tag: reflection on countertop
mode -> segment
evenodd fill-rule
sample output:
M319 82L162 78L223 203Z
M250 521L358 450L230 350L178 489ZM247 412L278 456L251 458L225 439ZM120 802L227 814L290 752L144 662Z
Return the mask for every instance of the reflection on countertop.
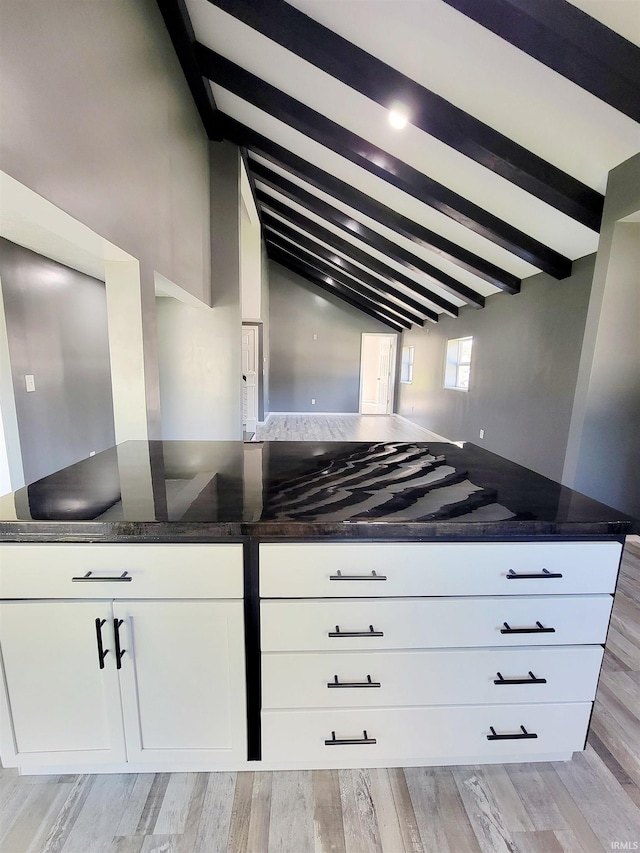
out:
M0 499L0 534L7 540L21 533L45 536L49 523L64 523L67 537L87 535L90 521L92 535L141 536L141 526L134 532L130 525L155 524L158 536L188 529L197 537L198 525L209 525L208 535L343 535L345 526L360 526L381 536L380 525L418 533L463 531L464 526L497 535L577 533L631 533L632 519L529 470L471 444L392 442L278 442L130 441L53 474Z

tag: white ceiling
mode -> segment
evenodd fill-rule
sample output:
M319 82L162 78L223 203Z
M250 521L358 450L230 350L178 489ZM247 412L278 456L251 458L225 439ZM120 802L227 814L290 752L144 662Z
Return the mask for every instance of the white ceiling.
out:
M294 7L600 193L605 193L608 171L640 151L640 124L439 0L289 0ZM431 178L573 261L597 250L597 233L410 123L402 132L391 129L386 109L205 0L185 0L197 41ZM538 268L376 176L213 82L211 87L218 109L283 147L402 214L522 279L538 272ZM270 168L483 295L497 293L497 288L430 250L421 247L271 164ZM640 3L636 0L570 0L574 4L636 44L640 44ZM458 304L444 289L387 257L385 262ZM321 225L375 256L376 251L323 220ZM263 187L293 209L301 208L274 191ZM319 218L302 209L307 217L318 222Z

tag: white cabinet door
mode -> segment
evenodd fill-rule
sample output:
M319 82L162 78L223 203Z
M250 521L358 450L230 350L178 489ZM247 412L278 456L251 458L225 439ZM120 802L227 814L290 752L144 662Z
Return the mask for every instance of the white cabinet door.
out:
M239 601L120 601L114 601L114 617L120 622L119 635L122 653L120 674L128 759L130 763L164 766L212 767L246 759L246 718L244 666L243 604Z
M0 640L17 763L21 768L86 764L88 759L92 765L120 763L125 760L119 685L114 657L111 603L102 601L36 601L3 602L0 606ZM100 659L98 629L104 653L102 669Z

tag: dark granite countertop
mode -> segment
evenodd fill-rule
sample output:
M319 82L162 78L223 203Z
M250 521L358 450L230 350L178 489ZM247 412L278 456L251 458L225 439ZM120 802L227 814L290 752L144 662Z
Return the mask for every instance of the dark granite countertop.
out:
M114 447L0 498L0 541L232 541L244 537L372 539L443 539L619 536L638 531L637 522L617 511L472 444L392 442L272 442L260 443L180 441L129 442Z

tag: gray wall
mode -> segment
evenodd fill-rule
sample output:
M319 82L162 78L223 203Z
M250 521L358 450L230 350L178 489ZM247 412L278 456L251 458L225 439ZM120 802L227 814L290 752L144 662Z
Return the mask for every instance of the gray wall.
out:
M269 272L270 294L270 412L359 412L359 376L362 332L393 333L389 328L275 263L270 263ZM313 397L316 401L315 406L310 403Z
M0 269L16 408L18 418L25 482L30 482L113 445L115 441L111 387L105 285L101 282L0 238ZM36 391L26 393L24 374L34 374Z
M415 345L414 383L400 385L398 413L451 440L468 440L552 478L561 479L595 257L591 256L575 262L573 276L560 282L543 273L525 280L518 295L497 294L488 298L484 310L463 309L457 319L441 316L439 323L403 333L403 345ZM471 335L474 339L470 390L466 392L443 389L446 340ZM484 440L479 439L479 429L485 429Z
M174 299L157 299L160 385L163 439L240 439L242 435L241 378L240 239L240 154L237 147L228 143L211 143L211 193L216 202L211 211L211 235L213 308L189 306Z
M238 246L226 240L232 217L223 188L210 174L210 159L219 156L211 149L155 0L47 0L2 0L0 34L0 78L3 84L0 105L0 168L140 261L141 355L132 369L142 374L149 438L161 436L158 326L154 282L156 272L217 311L212 335L200 330L206 342L207 361L216 377L215 396L205 401L207 412L215 414L211 429L226 435L234 422L240 423L240 320L238 286L239 267ZM179 393L164 395L163 425L171 431L185 428ZM171 334L176 342L185 331L182 311ZM182 380L174 364L174 390ZM215 255L213 282L211 265L212 249ZM235 147L227 157L238 160ZM189 348L183 335L182 355ZM137 299L137 281L131 285Z
M640 323L640 154L612 170L609 176L600 237L574 407L564 475L566 483L574 488L636 517L640 517Z
M3 82L0 103L0 169L140 261L140 277L131 286L140 290L142 352L133 369L143 373L131 387L142 386L147 417L146 432L151 439L160 437L160 405L154 283L155 271L210 305L211 295L210 197L208 141L155 0L98 0L47 0L2 0L0 34L0 78ZM115 373L114 399L119 400L120 376ZM25 244L46 252L44 244L25 240Z
M73 0L2 0L0 35L0 78L3 84L0 105L0 168L126 251L202 300L209 302L210 267L208 142L155 0L80 2Z

